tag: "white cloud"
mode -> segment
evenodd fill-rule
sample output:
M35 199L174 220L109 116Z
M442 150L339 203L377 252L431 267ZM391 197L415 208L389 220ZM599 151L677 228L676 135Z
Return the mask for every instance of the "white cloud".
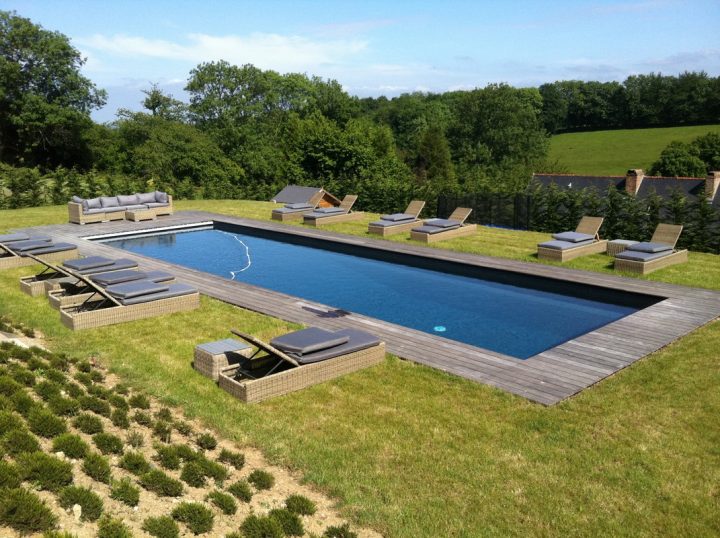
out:
M232 35L224 36L216 36L205 34L189 34L184 43L119 34L111 36L99 34L75 40L85 49L128 57L139 56L196 63L221 59L239 65L250 63L264 69L274 69L282 72L295 71L306 71L316 66L347 62L353 56L365 50L368 46L365 41L355 39L345 40L315 40L300 36L288 36L276 34L255 33L245 36Z

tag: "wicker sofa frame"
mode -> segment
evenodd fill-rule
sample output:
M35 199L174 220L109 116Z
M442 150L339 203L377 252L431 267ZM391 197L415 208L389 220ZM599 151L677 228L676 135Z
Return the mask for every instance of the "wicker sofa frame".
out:
M74 202L68 202L68 212L69 222L82 225L92 223L96 223L121 220L125 220L127 211L104 212L91 214L84 214L82 204ZM168 206L153 208L142 211L152 211L155 217L160 216L173 214L173 203L172 196L168 194Z
M594 242L589 244L582 245L572 248L562 250L549 248L538 246L537 255L539 259L561 262L565 262L580 257L592 254L605 253L608 247L608 241L599 239L599 231L604 219L600 217L583 216L575 231L581 233L594 236Z
M672 253L665 256L644 262L615 258L614 263L614 269L637 274L646 275L654 271L673 265L686 262L688 261L688 251L684 249L679 251L675 250ZM664 243L672 245L674 249L682 232L683 226L679 225L664 224L660 223L657 227L650 241L654 243Z
M418 217L425 205L426 201L412 200L404 212L406 214L414 215L415 219L409 222L402 222L388 226L378 226L371 223L368 226L368 233L385 237L411 231L414 227L423 222Z
M455 220L461 223L460 227L450 229L432 234L414 231L411 230L410 239L416 241L428 244L450 239L471 235L477 231L477 225L464 223L472 211L472 208L467 208L457 207L448 218L448 220Z

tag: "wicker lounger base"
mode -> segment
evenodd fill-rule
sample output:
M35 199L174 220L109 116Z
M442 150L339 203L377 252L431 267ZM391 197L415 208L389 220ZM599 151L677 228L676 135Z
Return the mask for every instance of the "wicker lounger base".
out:
M304 216L307 212L300 211L296 212L282 212L284 213L271 212L272 220L283 222L299 221L303 220ZM308 210L309 213L313 210Z
M607 251L608 240L601 240L590 244L564 250L538 247L538 258L548 260L563 262L571 260L575 258L592 254L603 253Z
M304 224L316 227L320 227L329 224L362 220L366 217L364 212L353 212L339 215L332 215L315 219L304 219Z
M67 308L80 305L87 300L94 301L102 299L102 296L94 292L70 294L69 295L58 285L56 289L47 292L50 306L54 309L59 310L62 308ZM174 278L163 282L168 284L176 281Z
M0 270L31 266L37 264L37 262L29 257L16 256L0 257ZM77 248L69 250L40 255L37 257L41 259L52 263L57 262L61 262L79 257Z
M44 295L47 293L47 286L53 283L49 280L39 280L34 276L20 277L20 288L22 292L34 297Z
M616 258L614 261L614 269L638 274L645 275L662 268L673 265L686 262L688 261L688 250L681 250L666 256L645 262L635 261Z
M373 226L371 223L368 227L368 233L385 237L410 231L414 228L422 224L422 220L415 220L410 222L397 224L392 226Z
M382 362L385 358L385 346L383 342L376 346L356 352L319 362L290 369L255 380L236 380L232 378L236 367L230 367L219 374L219 386L234 396L247 403L253 403L306 388Z
M61 322L67 327L73 330L87 329L153 317L184 311L192 310L200 306L199 292L190 294L126 306L116 306L83 312L73 312L73 307L60 309Z
M433 234L429 234L411 231L411 240L419 241L428 244L440 241L473 234L477 229L477 224L470 224L455 228L446 231Z

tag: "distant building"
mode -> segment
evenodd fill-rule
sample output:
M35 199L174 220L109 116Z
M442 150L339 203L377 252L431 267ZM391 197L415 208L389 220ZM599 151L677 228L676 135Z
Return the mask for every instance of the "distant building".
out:
M342 201L322 188L293 185L288 185L271 199L272 202L288 204L309 202L312 198L320 193L322 194L318 205L321 207L338 207Z
M706 193L714 207L720 208L720 171L710 172L706 178L670 177L646 176L642 169L630 169L625 176L596 176L565 174L545 174L539 173L533 174L533 181L544 186L549 186L553 184L562 189L581 190L594 187L601 196L611 187L639 197L646 197L653 191L663 199L668 201L674 191L679 191L684 194L689 201L694 201L700 196Z

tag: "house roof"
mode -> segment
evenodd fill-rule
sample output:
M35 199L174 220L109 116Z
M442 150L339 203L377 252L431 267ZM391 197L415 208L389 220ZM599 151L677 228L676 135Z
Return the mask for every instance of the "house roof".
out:
M312 187L307 187L295 185L288 185L271 199L272 202L283 203L297 203L308 202L314 195L323 190L322 188Z

